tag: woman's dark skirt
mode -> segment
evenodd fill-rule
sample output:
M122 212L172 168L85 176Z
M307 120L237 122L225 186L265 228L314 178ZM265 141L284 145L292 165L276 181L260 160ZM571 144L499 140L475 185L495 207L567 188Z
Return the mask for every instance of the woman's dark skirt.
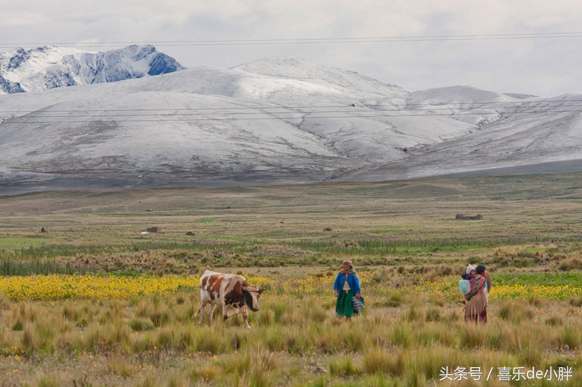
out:
M354 295L352 291L346 291L342 290L339 294L336 303L336 312L339 317L350 317L354 315L353 303L352 299Z

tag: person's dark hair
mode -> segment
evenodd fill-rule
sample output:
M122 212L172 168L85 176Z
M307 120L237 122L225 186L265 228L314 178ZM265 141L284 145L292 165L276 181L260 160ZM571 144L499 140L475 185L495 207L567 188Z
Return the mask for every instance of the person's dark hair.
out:
M476 274L483 274L485 272L486 268L484 265L478 265L476 268Z

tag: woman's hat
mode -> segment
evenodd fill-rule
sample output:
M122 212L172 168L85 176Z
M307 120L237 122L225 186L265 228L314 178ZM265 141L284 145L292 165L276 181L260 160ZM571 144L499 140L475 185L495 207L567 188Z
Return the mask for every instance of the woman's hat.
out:
M352 265L352 260L350 259L344 259L343 264L347 264L346 263L350 265L351 267Z
M473 265L468 265L468 267L466 269L466 274L471 274L471 270L472 271L476 270L475 267L471 266Z

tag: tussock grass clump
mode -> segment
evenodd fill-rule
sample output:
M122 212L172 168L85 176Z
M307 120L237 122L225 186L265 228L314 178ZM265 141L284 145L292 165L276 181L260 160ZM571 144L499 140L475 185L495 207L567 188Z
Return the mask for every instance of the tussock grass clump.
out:
M206 364L207 365L200 365L191 367L187 372L189 375L190 382L194 385L198 383L204 382L211 381L217 378L221 374L221 370L218 366L214 365L210 365Z
M422 316L421 314L415 306L411 306L406 313L406 321L410 322L422 320Z
M394 308L398 307L403 303L404 299L404 297L401 291L396 290L392 290L386 299L380 302L377 302L373 305L376 307L394 307Z
M202 327L192 331L193 339L193 350L197 352L205 352L213 354L224 353L230 347L228 339L222 334L212 327Z
M412 329L410 324L405 324L400 323L393 325L390 329L388 333L388 338L391 344L399 347L406 348L410 346L413 341Z
M230 357L228 362L223 363L224 372L231 375L240 380L240 385L250 385L260 387L272 385L272 373L276 370L279 365L276 354L259 346L255 346L249 350L246 354L237 356Z
M155 341L160 348L166 348L175 347L175 336L173 328L165 327L160 329L159 329L156 336Z
M572 348L576 348L580 347L582 341L581 339L582 333L579 329L575 329L570 326L565 326L561 334L560 339L561 344L565 346L566 345Z
M34 326L31 324L27 324L24 329L21 341L21 347L23 351L31 353L37 350L40 346L39 338L37 337Z
M347 325L344 325L341 331L340 342L343 347L344 348L351 352L356 352L360 351L367 346L367 337L366 333L360 330L348 329L351 328Z
M133 318L128 323L129 327L134 331L140 332L142 331L151 330L155 328L155 327L151 320L147 319Z
M517 300L503 300L501 302L497 314L498 312L499 317L505 320L518 324L523 321L531 320L534 316L534 311L527 305Z
M563 318L557 315L553 315L545 320L545 324L552 327L559 326L563 325Z
M0 290L0 311L2 311L9 310L11 306L11 302Z
M64 318L69 320L72 321L77 321L79 317L79 309L76 307L72 305L68 304L64 305L64 306L62 310L62 314Z
M55 377L49 376L42 376L39 381L38 386L39 387L60 387L61 385Z
M275 315L274 311L267 309L262 311L258 315L257 323L261 326L266 327L273 325L275 322Z
M158 382L158 380L151 375L148 375L143 378L141 382L137 383L137 387L155 387L159 385Z
M105 333L104 338L105 342L110 346L121 345L126 345L130 344L131 340L131 331L129 327L120 321L117 322L103 328Z
M393 352L383 349L376 348L371 350L365 354L362 368L364 373L371 374L375 374L380 373L389 375L395 377L399 376L402 374L404 367L405 359L402 351Z
M458 338L457 333L451 325L443 325L443 323L436 323L434 324L428 324L416 330L414 342L419 344L424 347L429 347L437 345L448 347L456 347Z
M34 303L27 301L20 301L15 308L12 309L12 316L16 319L20 318L24 322L30 322L32 323L38 320L39 314L39 310Z
M12 329L14 331L22 331L24 326L24 323L19 319L17 319L12 326L11 330Z
M437 346L421 350L413 350L408 352L406 357L403 374L409 385L425 385L426 381L433 379L438 379L441 368L451 364L464 364L463 366L469 367L471 362L470 356L466 356L462 361L459 357L459 351L444 347Z
M109 372L122 377L127 378L131 376L135 373L135 369L127 357L119 355L113 355L107 358L107 364Z
M539 295L533 295L527 298L528 302L530 305L538 308L543 306L547 304L546 300L542 299Z
M170 375L168 379L167 386L170 387L189 387L190 385L188 378L184 376L182 372L175 372Z
M155 327L161 327L168 324L170 321L171 314L168 308L164 306L159 306L154 308L154 310L149 313L149 317Z
M425 281L433 281L439 278L439 273L435 270L431 270L424 274L423 279Z
M515 329L505 326L503 330L503 338L501 342L501 349L510 353L517 354L519 362L530 366L537 366L542 363L544 352L544 348L548 348L550 341L546 333L544 335L545 326L536 324L531 322L521 324L520 329Z
M269 327L266 331L263 336L265 345L268 350L273 351L281 351L285 349L286 345L286 339L285 335L281 326L276 326L274 327Z
M439 307L443 307L445 304L445 296L442 294L431 294L429 298L430 303Z
M438 309L434 308L431 308L427 310L425 316L425 321L430 322L439 321L441 317L440 312Z
M460 349L472 348L473 349L478 348L482 348L487 342L487 329L481 325L470 323L468 324L460 324L457 326L459 338L459 345Z
M329 369L331 374L335 376L345 377L348 376L353 376L360 375L362 372L360 368L355 365L351 357L342 357L342 358L335 360L330 363Z
M306 300L304 304L301 309L302 309L302 315L306 317L304 318L308 321L316 323L322 323L327 319L328 315L326 311L314 300Z

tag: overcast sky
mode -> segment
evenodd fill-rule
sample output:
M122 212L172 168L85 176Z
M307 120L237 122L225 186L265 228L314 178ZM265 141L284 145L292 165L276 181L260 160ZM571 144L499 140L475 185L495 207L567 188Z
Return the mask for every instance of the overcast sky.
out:
M0 0L0 45L32 47L29 43L42 44L112 42L134 42L139 43L184 40L335 38L394 36L582 32L582 1L576 0L398 0L292 0L187 0L98 0ZM411 90L454 85L468 85L500 92L516 92L550 96L571 92L582 92L582 38L558 39L496 40L346 44L178 47L156 45L158 50L173 56L186 67L207 65L227 67L265 57L280 55L293 55L321 64L353 70Z

